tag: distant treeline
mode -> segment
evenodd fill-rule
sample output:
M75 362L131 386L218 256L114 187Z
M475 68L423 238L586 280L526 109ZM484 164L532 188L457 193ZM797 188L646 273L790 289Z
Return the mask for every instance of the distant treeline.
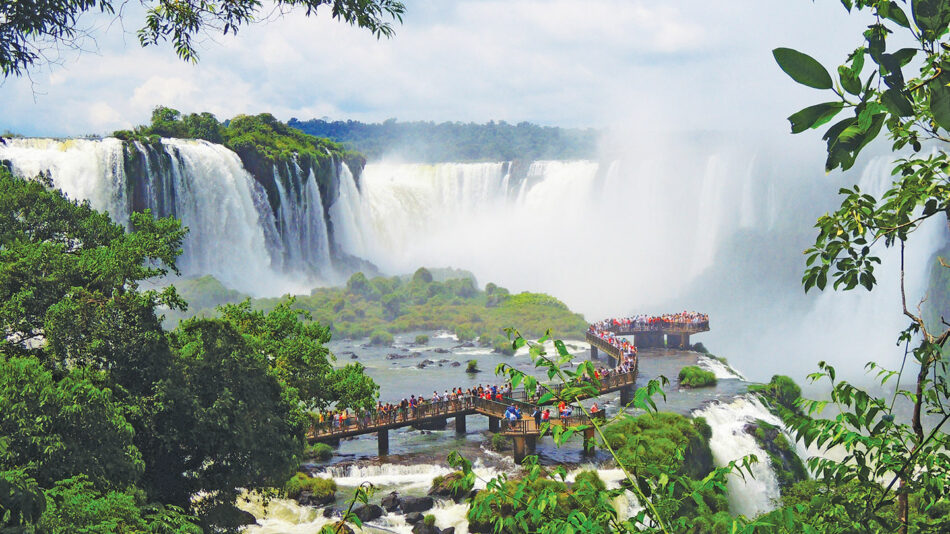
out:
M593 129L570 129L555 127L545 127L525 122L514 125L501 121L482 124L451 122L397 122L394 118L381 123L369 124L351 120L331 122L315 119L303 122L293 117L287 124L313 136L328 138L365 155L372 160L392 155L416 162L479 161L504 161L518 159L534 160L541 159L595 159L600 131Z

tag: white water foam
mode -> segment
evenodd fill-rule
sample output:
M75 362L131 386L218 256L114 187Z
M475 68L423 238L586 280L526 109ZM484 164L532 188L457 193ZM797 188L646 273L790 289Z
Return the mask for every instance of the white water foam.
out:
M729 365L717 359L704 355L700 355L697 360L697 366L714 373L717 379L736 379L745 380L744 376Z
M755 455L759 461L751 467L754 477L746 475L745 479L735 473L730 475L728 481L728 497L732 513L742 514L750 518L772 509L780 495L778 481L769 461L766 451L759 446L753 437L745 431L745 426L759 419L782 428L782 421L774 415L754 396L748 394L736 398L727 403L717 401L691 413L695 417L704 417L712 430L710 445L716 465L721 467L751 454Z

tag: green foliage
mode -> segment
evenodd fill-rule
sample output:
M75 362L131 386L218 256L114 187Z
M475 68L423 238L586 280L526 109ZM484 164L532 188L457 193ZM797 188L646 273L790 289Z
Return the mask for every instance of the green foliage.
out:
M507 290L493 285L491 294L478 290L471 278L449 278L439 281L432 271L425 269L433 277L432 281L420 270L404 282L397 278L378 277L370 279L360 272L352 275L344 288L315 288L310 295L296 297L293 307L311 313L315 321L330 326L334 336L354 339L373 336L383 333L446 330L454 332L464 341L478 339L484 345L494 347L498 352L513 353L504 331L505 326L514 322L525 325L526 334L540 337L552 325L552 332L577 339L583 337L587 324L582 315L573 313L560 301L547 295L530 293L509 295ZM252 299L252 308L268 309L277 305L281 299Z
M693 388L714 386L718 383L714 373L703 369L697 366L684 366L679 373L678 378L682 387Z
M605 438L615 452L619 463L629 470L635 470L649 466L663 466L679 474L687 475L694 479L702 479L713 470L712 455L708 443L708 426L703 419L692 420L678 414L663 412L657 412L622 419L608 426L604 432Z
M805 289L824 289L831 280L834 289L851 290L859 286L871 291L878 282L875 273L880 245L901 247L901 269L893 282L902 289L899 309L909 322L896 340L905 347L904 362L896 373L869 362L867 367L883 384L895 380L891 398L878 397L837 378L836 370L822 361L810 379L831 381L830 401L838 414L833 418L817 418L828 401L800 401L801 413L794 413L785 406L777 406L800 440L845 452L842 459L813 458L807 463L819 482L840 487L851 483L859 495L844 494L844 506L831 508L843 530L858 528L906 533L922 520L920 510L938 509L950 479L941 451L947 450L950 438L940 429L950 417L950 393L943 351L950 334L943 323L926 323L923 313L907 302L903 256L905 244L923 222L937 216L946 223L950 210L950 161L946 149L950 127L950 9L944 0L913 0L908 3L889 0L841 0L847 10L872 14L860 43L837 70L840 83L828 88L850 115L826 129L826 170L849 169L863 149L884 130L892 142L892 150L903 152L892 168L893 183L878 198L855 187L840 188L841 206L818 219L816 243L806 251ZM798 66L790 66L777 50L776 59L799 82L818 87L814 63L800 58ZM794 132L817 126L829 117L803 111L791 116ZM769 520L791 525L810 520L800 507L780 509ZM895 402L901 396L913 406L909 425L895 419ZM917 373L911 388L901 383L905 368ZM927 412L937 421L925 432L922 417ZM895 520L888 519L887 507L896 502ZM920 495L921 505L914 509L909 495ZM870 60L870 72L864 73L866 60Z
M783 375L773 375L769 383L764 385L749 385L749 391L758 393L765 401L771 405L777 404L790 411L798 411L797 403L801 397L801 388L790 377Z
M426 514L424 518L424 524L427 526L431 527L435 525L435 523L436 519L434 515L430 514Z
M299 121L291 118L288 124L309 134L332 139L374 158L395 153L410 161L430 162L459 161L491 161L553 159L583 159L596 157L600 132L590 129L569 129L539 126L525 122L514 125L503 122L489 122L485 124L465 123L398 122L392 119L379 124L369 124L352 121L329 122L322 120Z
M332 447L325 443L315 443L315 444L307 446L304 453L306 457L315 459L319 461L329 461L333 456L334 452Z
M808 472L793 446L789 442L781 431L777 427L762 420L756 420L755 424L747 428L752 434L759 446L765 450L770 464L778 480L780 488L784 491L796 483L808 479Z
M142 500L142 494L118 491L100 492L83 475L57 482L46 494L48 506L39 523L39 531L51 534L100 534L153 532L167 534L200 534L204 531L197 526L194 518L185 514L182 509L174 506L146 505Z
M498 452L509 450L512 448L510 441L508 437L500 433L496 433L492 435L488 445L490 450Z
M126 16L120 4L117 11L113 0L73 0L51 4L32 0L4 6L4 25L0 34L0 69L4 77L26 75L34 68L34 64L45 62L44 47L76 47L87 30L79 25L78 21L83 14L90 12L114 14L120 18ZM193 42L207 32L224 34L237 33L239 28L269 15L260 3L248 0L233 2L211 0L198 4L168 0L152 0L143 4L147 7L145 19L137 33L140 45L147 46L171 40L176 53L182 60L197 61L198 54ZM403 4L394 0L375 0L354 2L346 0L277 0L281 13L294 7L303 7L305 16L316 15L320 6L329 6L331 18L368 30L377 37L390 37L394 31L390 20L401 22L405 8Z
M433 281L433 276L429 270L421 266L412 276L412 282L420 283L425 284L431 284Z
M394 341L394 336L388 332L381 330L375 330L370 337L370 344L374 345L383 346L391 346Z
M415 344L418 345L427 345L429 342L429 336L425 334L421 334L416 336L415 340Z
M44 494L35 481L27 475L23 468L0 471L0 531L16 531L16 529L24 529L28 526L37 523L46 508L46 500Z
M478 367L478 363L477 360L472 359L467 362L466 368L466 372L470 373L474 373L479 371Z
M319 499L323 499L335 494L337 490L337 486L334 480L317 477L312 477L306 473L298 472L283 486L283 492L286 497L292 499L298 498L303 491L311 492L314 498Z

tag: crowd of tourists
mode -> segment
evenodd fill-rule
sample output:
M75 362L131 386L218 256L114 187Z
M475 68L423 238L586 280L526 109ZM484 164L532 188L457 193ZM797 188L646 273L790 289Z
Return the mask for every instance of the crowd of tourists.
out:
M607 319L590 325L589 330L592 332L633 330L634 329L644 331L657 330L657 331L672 327L708 327L709 319L707 314L697 312L683 311L684 312L652 316L643 314L629 317Z

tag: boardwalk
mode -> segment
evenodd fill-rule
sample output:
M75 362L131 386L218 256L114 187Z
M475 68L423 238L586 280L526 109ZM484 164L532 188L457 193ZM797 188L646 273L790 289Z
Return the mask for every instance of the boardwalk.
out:
M448 418L454 418L457 433L466 433L466 416L480 415L489 417L489 430L510 436L513 442L516 462L533 452L540 431L534 419L527 418L511 422L503 420L507 406L514 405L525 415L532 414L538 406L537 400L544 392L551 392L557 400L566 384L539 384L537 396L530 399L525 389L516 389L500 401L482 399L471 395L466 395L456 399L426 403L404 412L377 413L360 418L349 417L340 424L332 420L314 425L307 434L309 443L320 442L338 444L340 440L370 433L377 434L379 455L386 455L389 451L389 430L408 426L445 428ZM591 326L586 336L592 361L597 359L598 351L602 351L619 364L626 362L621 373L615 369L597 382L598 389L597 396L616 391L621 391L621 406L630 403L638 372L637 346L677 346L683 348L689 347L689 336L709 330L708 317L703 321L686 321L666 320L664 316L643 324L642 319L609 319ZM563 418L553 415L549 424L570 427L587 425L590 421L584 414ZM589 450L593 436L593 428L584 431L585 450ZM634 336L633 344L620 336Z
M538 405L530 399L524 389L518 388L500 402L466 395L460 399L425 404L402 414L374 415L363 421L352 417L345 420L343 426L336 426L328 422L314 426L307 437L309 442L335 443L342 439L376 432L379 455L389 454L389 430L409 426L439 425L444 428L448 418L454 418L457 433L466 433L466 417L470 415L481 415L489 417L489 430L497 432L501 431L511 436L515 446L515 457L519 460L528 452L533 451L535 439L540 435L533 419L524 419L513 424L504 420L504 413L508 406L515 405L526 415L531 414ZM599 381L598 395L621 390L621 402L627 403L638 373L635 368L626 373L614 372ZM552 414L551 425L576 426L589 422L584 416L574 416L562 419ZM549 391L556 395L564 388L564 384L539 384L539 394Z

